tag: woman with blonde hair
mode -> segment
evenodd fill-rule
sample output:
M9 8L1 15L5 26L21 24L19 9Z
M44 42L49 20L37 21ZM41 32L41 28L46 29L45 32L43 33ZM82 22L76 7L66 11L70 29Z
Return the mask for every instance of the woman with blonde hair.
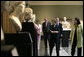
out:
M35 25L37 32L37 42L38 46L37 44L38 48L38 54L39 56L40 45L41 37L42 27L40 23L40 20L36 20L36 24Z

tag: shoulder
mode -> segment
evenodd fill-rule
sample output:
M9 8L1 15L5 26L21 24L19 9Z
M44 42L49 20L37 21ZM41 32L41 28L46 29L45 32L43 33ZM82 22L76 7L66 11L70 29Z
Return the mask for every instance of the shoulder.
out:
M58 24L62 25L62 23L60 23Z
M80 24L79 23L78 27L82 28L82 25Z
M46 22L41 23L44 24Z
M80 24L77 26L81 27L83 25Z
M71 24L71 29L74 29L75 27L74 23L72 26Z
M50 23L49 20L48 23Z

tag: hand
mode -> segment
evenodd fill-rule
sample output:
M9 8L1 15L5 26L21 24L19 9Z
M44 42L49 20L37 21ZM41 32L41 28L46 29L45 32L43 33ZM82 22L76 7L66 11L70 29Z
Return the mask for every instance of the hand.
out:
M51 33L55 33L51 30L50 31Z
M51 31L51 33L54 33L54 31Z
M51 33L51 30L50 31Z
M52 33L60 33L57 31L52 31Z
M54 33L60 33L58 31L54 31Z
M38 33L36 34L40 35L40 33Z
M61 33L61 38L63 36Z

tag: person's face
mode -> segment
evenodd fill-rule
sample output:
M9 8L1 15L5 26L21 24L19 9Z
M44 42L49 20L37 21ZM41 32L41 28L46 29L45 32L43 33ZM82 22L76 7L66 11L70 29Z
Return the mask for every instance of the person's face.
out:
M59 18L56 18L56 22L59 22Z
M74 20L74 24L77 24L77 20Z
M56 24L54 19L53 21L52 19L52 25L55 25Z
M48 21L46 17L45 20L46 21Z
M57 23L54 21L53 24L54 25Z

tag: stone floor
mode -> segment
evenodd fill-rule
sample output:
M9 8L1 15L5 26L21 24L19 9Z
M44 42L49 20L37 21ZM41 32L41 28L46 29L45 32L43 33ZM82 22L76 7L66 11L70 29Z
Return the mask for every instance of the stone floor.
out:
M60 50L60 56L72 56L70 54L71 50L71 46L69 42L69 47L61 47ZM49 44L48 46L48 50L47 48L48 52L45 52L44 43L43 39L42 41L41 39L41 44L40 49L38 53L38 56L49 56ZM54 47L53 49L52 56L56 56L56 48ZM77 56L76 52L78 51L76 49L75 56ZM82 52L82 57L83 55L83 50Z

